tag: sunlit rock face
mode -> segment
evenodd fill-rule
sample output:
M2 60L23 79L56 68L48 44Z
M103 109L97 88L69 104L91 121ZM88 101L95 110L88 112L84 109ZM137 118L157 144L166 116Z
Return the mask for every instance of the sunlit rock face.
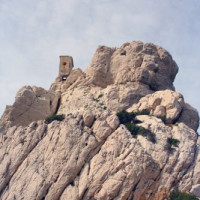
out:
M11 106L7 106L7 107L3 115L1 120L5 122L11 122L12 125L27 125L34 121L40 120L45 118L55 113L60 96L60 94L55 92L47 91L44 89L39 87L33 86L34 87L27 86L23 86L18 92L16 96L14 104Z
M128 200L132 199L141 200L165 200L173 189L177 188L181 191L193 193L200 198L200 141L196 132L199 124L198 112L191 106L185 102L183 96L174 89L173 82L178 71L178 67L170 54L162 48L150 43L132 42L123 44L120 48L113 48L102 46L98 47L90 64L84 72L80 69L74 68L72 56L61 56L58 76L47 92L44 88L26 86L19 90L13 105L7 107L0 121L0 199L5 200L21 199L54 200ZM135 113L134 117L131 122L132 126L139 130L135 135L127 124L122 124L116 113L125 109L130 113ZM65 119L60 121L56 120L48 124L44 120L51 115L64 115Z
M86 70L86 75L90 77L93 81L93 83L104 88L110 84L123 84L129 82L139 82L147 85L153 90L160 90L169 89L174 90L173 82L176 75L178 71L178 67L168 52L160 47L150 43L145 44L141 42L133 42L124 44L119 48L111 48L103 46L98 47L90 65Z

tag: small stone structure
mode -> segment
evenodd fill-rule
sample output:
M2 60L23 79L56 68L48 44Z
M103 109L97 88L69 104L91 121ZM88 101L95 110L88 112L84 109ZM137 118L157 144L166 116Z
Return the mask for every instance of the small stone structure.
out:
M74 65L73 62L73 58L70 56L60 56L59 74L54 83L51 85L50 90L52 91L63 92L69 87L77 81L78 78L79 80L85 77L85 75L82 71L82 70L78 68L74 69L73 70Z
M69 75L73 67L74 67L73 62L73 58L70 56L60 56L60 60L59 73L59 78L63 81L65 81Z

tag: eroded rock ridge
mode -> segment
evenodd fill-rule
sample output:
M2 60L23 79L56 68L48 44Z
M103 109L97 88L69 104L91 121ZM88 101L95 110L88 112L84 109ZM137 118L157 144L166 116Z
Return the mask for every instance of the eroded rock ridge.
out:
M173 82L178 71L178 67L170 54L162 48L150 43L133 42L124 44L118 48L111 48L104 46L99 46L92 59L91 63L84 72L78 68L74 69L73 59L69 56L60 56L59 75L48 91L35 86L26 86L18 91L14 105L7 107L0 121L0 199L5 200L21 199L52 200L128 200L132 199L141 200L163 200L167 198L172 190L177 188L181 191L192 193L200 198L200 140L197 133L199 122L198 112L186 102L181 94L175 91ZM136 114L137 127L141 127L154 136L155 143L143 134L132 135L128 126L120 123L117 113L123 109ZM55 114L66 116L63 121L54 121L49 124L44 123L45 118ZM179 141L178 145L174 146L168 141Z

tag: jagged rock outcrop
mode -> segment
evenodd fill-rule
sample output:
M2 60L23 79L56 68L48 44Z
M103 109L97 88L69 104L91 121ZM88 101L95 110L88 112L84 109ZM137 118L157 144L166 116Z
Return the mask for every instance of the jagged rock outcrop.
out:
M27 86L22 88L17 94L15 103L6 110L0 121L0 199L5 200L21 199L52 200L87 200L91 199L98 200L163 200L167 198L171 190L178 187L180 191L191 192L200 198L200 140L196 132L199 122L199 117L197 111L185 102L182 95L174 91L173 81L179 68L168 52L160 47L153 44L145 44L141 42L131 42L123 45L119 48L99 47L96 52L89 67L83 72L79 69L73 69L73 59L69 56L61 56L59 74L49 91L40 88ZM133 136L126 125L121 124L116 114L123 109L137 113L134 126L140 127L140 130L146 130L146 134L151 134L152 140L143 133ZM64 121L54 121L49 124L44 123L44 119L53 114L65 115ZM179 141L179 145L173 146L169 141ZM149 115L142 115L143 110L149 110Z
M47 91L45 89L38 87L32 86L34 87L26 86L25 86L19 90L16 96L14 105L12 106L7 106L7 107L2 117L2 121L6 122L10 122L11 125L24 125L24 126L29 124L33 121L44 119L49 116L55 113L57 108L58 103L60 96L60 94L55 92Z
M173 82L176 75L178 71L178 68L176 64L173 60L169 53L160 47L153 44L147 43L145 44L141 42L134 42L130 43L126 43L119 48L116 49L103 46L100 46L97 50L93 58L90 66L86 70L86 75L90 77L93 83L101 87L105 87L111 84L121 84L129 82L140 82L146 84L153 90L174 89Z
M196 131L197 131L199 123L199 119L197 110L196 110L188 104L184 102L183 96L179 93L169 90L166 90L162 91L158 91L152 94L146 96L140 99L139 103L135 104L127 110L130 112L140 112L144 110L149 110L150 114L151 115L161 118L168 124L172 124L176 122L182 122L186 124L188 126Z

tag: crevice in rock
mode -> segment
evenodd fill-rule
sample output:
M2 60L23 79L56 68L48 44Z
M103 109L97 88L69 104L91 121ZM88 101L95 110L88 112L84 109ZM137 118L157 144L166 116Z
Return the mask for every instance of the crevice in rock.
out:
M54 114L58 114L57 113L60 107L61 103L61 96L58 100L55 112Z
M184 109L185 108L182 108L179 114L173 122L173 124L175 124L180 120L178 119L182 116ZM185 123L184 122L184 124L185 124ZM187 124L186 123L186 125L187 125Z
M104 144L106 142L107 138L105 138L102 142L98 143L98 145L93 149L91 149L90 153L88 155L85 159L85 161L81 167L80 165L80 170L77 171L77 172L72 178L70 182L71 183L72 181L76 181L75 180L78 176L79 174L79 177L82 170L88 162L89 164L91 160L91 159L100 152L101 148ZM64 186L58 197L58 199L60 199L62 195L65 190L69 185L69 183L67 183L65 187ZM113 131L110 135L114 133ZM90 181L88 184L90 185Z
M82 196L83 197L79 197L84 200L86 197L86 193L87 195L88 187L84 192Z
M25 152L24 156L21 158L21 162L18 163L15 168L17 169L10 174L8 173L6 174L11 176L6 178L5 177L5 182L0 189L0 197L1 195L7 186L9 186L9 183L14 175L18 170L19 168L26 159L28 156L36 147L44 137L46 132L47 132L47 131L46 127L43 131L43 132L40 139L38 139L38 140L32 147L29 151Z
M180 152L177 152L177 156L175 157L174 161L169 170L168 173L172 173L172 172L176 165L180 155ZM173 154L175 152L174 150ZM170 155L170 154L169 153L169 155Z
M47 186L46 192L45 190L44 195L42 195L41 200L45 200L47 193L48 195L49 189L51 185L50 184L48 188ZM40 199L40 197L37 198Z
M139 179L133 187L130 193L129 199L128 197L129 200L131 195L132 198L133 196L134 198L134 192L136 191L137 187L139 184L141 180Z
M69 183L69 185L74 186L75 186L75 182L74 184L75 178L73 181Z
M41 197L42 199L40 200L45 200L47 195L48 195L50 189L53 184L56 183L60 175L61 171L60 172L55 179L51 184L48 184L48 185L45 192L44 193ZM53 133L52 136L51 138L53 137ZM40 197L37 198L40 199ZM60 133L60 130L59 131ZM59 133L58 132L58 134L59 134ZM47 155L47 157L48 157L48 156ZM50 139L50 140L51 140L51 139Z

